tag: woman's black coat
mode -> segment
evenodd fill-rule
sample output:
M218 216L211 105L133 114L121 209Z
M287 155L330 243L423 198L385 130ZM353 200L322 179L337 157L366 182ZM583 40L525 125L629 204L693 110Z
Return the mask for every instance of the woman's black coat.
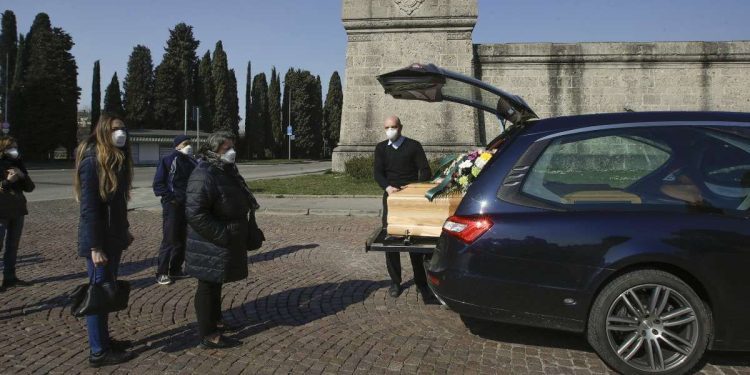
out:
M248 276L247 254L248 246L248 214L251 208L251 195L249 190L233 164L224 164L214 161L201 161L189 178L187 189L186 214L189 226L186 254L186 272L200 280L218 283L223 283L241 280Z

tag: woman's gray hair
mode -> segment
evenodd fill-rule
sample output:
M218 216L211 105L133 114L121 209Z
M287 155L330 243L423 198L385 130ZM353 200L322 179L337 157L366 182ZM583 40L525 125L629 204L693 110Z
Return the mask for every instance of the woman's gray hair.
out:
M227 131L218 131L213 133L207 138L206 142L202 144L202 152L208 151L217 152L220 147L228 140L236 141L235 136L231 132Z

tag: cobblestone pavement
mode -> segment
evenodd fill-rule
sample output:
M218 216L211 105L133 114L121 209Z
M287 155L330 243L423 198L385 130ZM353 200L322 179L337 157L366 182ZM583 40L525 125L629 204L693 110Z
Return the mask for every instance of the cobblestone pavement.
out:
M240 347L222 351L196 349L193 298L196 280L182 280L168 287L154 284L154 263L160 236L160 213L136 210L129 216L136 241L123 257L122 277L133 282L130 309L117 313L110 321L113 337L133 340L138 357L128 364L98 370L104 373L160 374L165 373L237 373L260 374L283 373L514 373L583 374L608 372L582 337L566 333L491 323L471 323L468 328L457 315L436 305L422 305L412 284L397 301L387 296L387 278L382 254L365 254L362 248L364 238L378 219L350 217L280 216L260 215L259 220L269 239L264 248L252 255L248 280L225 285L223 298L224 318L243 328L233 335L245 343ZM19 277L34 282L32 287L12 289L0 294L0 373L94 373L87 366L87 344L82 320L74 319L65 307L63 294L85 280L84 265L74 252L77 228L77 206L71 201L32 203L19 256ZM712 354L702 371L707 374L750 374L750 362L746 354ZM404 280L411 280L408 269Z

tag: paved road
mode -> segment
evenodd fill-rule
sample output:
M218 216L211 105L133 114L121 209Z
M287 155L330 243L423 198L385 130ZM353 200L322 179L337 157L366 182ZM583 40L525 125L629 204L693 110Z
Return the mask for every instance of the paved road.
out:
M580 335L491 323L463 322L454 312L420 302L411 280L407 257L403 257L407 290L396 300L387 295L388 282L382 254L363 253L362 242L378 218L259 215L259 222L269 239L261 250L250 254L249 279L225 285L222 305L225 319L243 328L232 335L244 342L243 346L224 351L198 350L193 302L196 280L183 280L169 287L154 284L154 262L160 235L160 213L140 209L129 214L136 241L124 255L121 276L133 284L130 307L110 318L113 337L133 340L138 357L129 364L101 369L101 373L164 374L235 374L342 373L373 374L395 373L490 374L596 374L609 372ZM20 251L19 276L36 283L28 288L15 288L0 294L0 374L33 373L95 373L87 368L87 344L82 320L75 320L64 306L63 294L86 280L82 261L75 256L77 206L71 201L32 202ZM701 372L705 374L750 374L749 355L711 353Z
M29 172L38 188L32 193L27 195L27 199L32 202L72 198L73 171L68 169L56 170L34 170ZM311 173L319 173L331 168L331 161L312 161L303 163L266 165L258 164L239 164L240 173L249 180L256 179L280 177ZM139 167L134 169L134 175L133 184L134 188L133 195L135 199L131 202L131 206L138 207L157 204L159 200L155 200L151 191L152 182L156 167Z

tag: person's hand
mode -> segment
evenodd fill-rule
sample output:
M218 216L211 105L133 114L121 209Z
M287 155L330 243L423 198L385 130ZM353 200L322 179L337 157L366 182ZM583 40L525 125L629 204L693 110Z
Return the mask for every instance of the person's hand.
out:
M19 180L20 177L17 175L15 169L11 169L7 170L7 175L6 179L10 182L13 183Z
M386 191L388 194L389 195L393 193L397 192L401 190L401 188L399 187L388 186L386 189Z
M96 267L105 266L108 262L108 260L106 254L100 249L94 248L91 252L92 261Z
M20 179L21 179L25 178L25 174L18 168L17 167L13 167L12 169L19 178Z

